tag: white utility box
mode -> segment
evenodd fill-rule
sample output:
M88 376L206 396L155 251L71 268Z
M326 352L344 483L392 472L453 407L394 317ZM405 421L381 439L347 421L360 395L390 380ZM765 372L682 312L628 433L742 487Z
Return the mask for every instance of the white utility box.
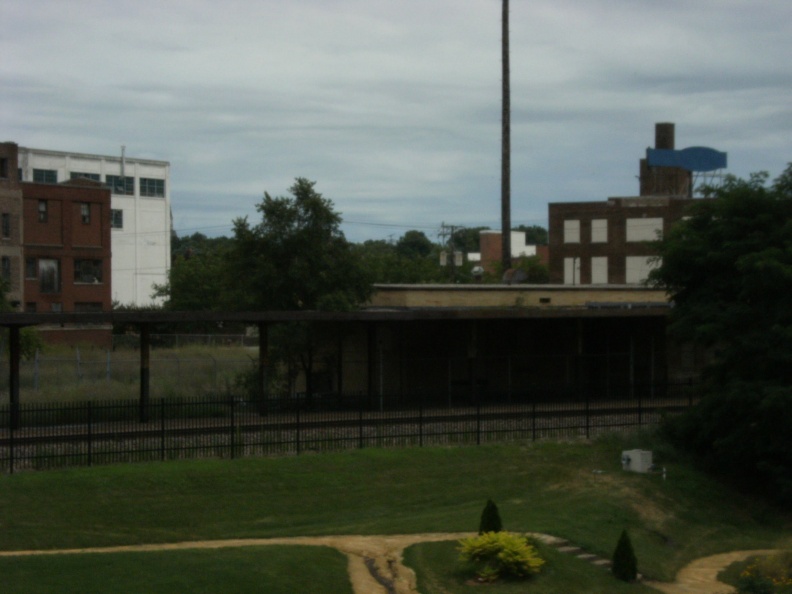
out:
M623 451L621 460L623 470L645 473L649 472L653 464L651 451L641 450L638 449L632 450Z

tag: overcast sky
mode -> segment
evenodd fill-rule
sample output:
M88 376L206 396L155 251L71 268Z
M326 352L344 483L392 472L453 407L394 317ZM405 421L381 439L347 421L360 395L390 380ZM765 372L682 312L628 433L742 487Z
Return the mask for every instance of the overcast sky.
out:
M500 228L501 0L141 0L0 0L0 131L0 138L33 148L116 155L125 144L127 156L170 161L174 228L181 234L229 235L232 219L247 215L255 220L254 206L265 192L283 196L296 177L310 178L343 216L346 236L353 241L401 236L407 229L421 229L434 239L441 223ZM653 144L655 122L676 122L676 147L709 146L728 153L728 172L741 176L764 169L775 178L792 158L792 4L787 0L511 0L512 223L546 225L548 202L601 200L638 194L638 161Z

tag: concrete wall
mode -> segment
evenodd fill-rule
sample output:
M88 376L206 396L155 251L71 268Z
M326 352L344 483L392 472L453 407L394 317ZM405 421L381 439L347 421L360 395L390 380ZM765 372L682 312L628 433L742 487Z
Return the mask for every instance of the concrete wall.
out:
M663 304L667 302L666 294L662 291L640 287L618 286L509 285L377 285L370 303L372 307L416 308L437 307L534 307L538 308L585 307L590 303L609 304L619 303L624 304Z

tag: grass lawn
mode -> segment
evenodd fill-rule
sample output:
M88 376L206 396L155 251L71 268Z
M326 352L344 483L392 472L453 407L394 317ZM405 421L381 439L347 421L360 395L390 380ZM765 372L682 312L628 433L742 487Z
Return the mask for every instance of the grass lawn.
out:
M562 537L609 559L622 529L628 528L643 575L670 581L680 568L695 558L736 549L792 548L792 516L732 492L691 468L644 434L630 437L614 436L591 443L587 442L391 450L373 449L276 459L209 460L113 466L0 476L0 550L49 549L231 538L341 534L384 534L475 531L486 499L491 498L497 503L506 530L521 532L542 532ZM635 448L654 449L656 462L668 468L668 477L621 472L620 451Z
M209 594L249 594L265 592L269 594L294 594L298 592L309 592L319 594L352 594L347 571L347 557L334 549L323 547L307 547L267 546L209 550L33 556L20 558L0 558L3 594L107 594L172 594L182 592Z

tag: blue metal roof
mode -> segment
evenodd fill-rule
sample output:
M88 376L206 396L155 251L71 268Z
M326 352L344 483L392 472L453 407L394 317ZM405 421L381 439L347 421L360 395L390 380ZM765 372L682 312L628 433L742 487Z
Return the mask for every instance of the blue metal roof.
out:
M682 150L662 149L647 149L647 162L649 166L678 167L690 171L709 171L727 168L727 154L708 147L690 147Z

